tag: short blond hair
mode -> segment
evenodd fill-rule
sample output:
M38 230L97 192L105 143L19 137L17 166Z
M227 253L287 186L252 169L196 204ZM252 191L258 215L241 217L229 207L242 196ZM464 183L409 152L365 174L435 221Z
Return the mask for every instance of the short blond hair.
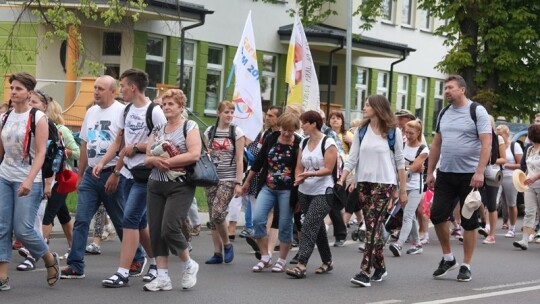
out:
M415 119L416 120L412 120L406 123L405 127L408 128L410 128L418 132L418 135L417 140L420 142L422 142L422 132L423 128L421 120Z
M497 135L505 136L509 136L510 132L510 131L507 125L499 125L498 127L497 125L496 131Z
M299 117L304 113L304 109L302 105L298 104L289 104L291 105L287 105L285 109L285 113L292 113L296 115Z
M183 91L179 89L168 89L162 96L161 94L161 99L163 100L167 99L171 99L182 108L186 106L186 97Z
M292 129L297 130L300 128L300 120L298 116L297 116L293 113L285 113L279 117L277 123L277 125L283 129L288 130Z

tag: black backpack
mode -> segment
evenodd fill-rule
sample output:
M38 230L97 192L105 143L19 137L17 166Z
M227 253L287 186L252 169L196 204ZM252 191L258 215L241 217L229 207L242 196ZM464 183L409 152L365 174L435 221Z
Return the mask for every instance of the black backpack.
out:
M497 159L500 157L499 150L499 144L498 137L492 127L492 138L491 155L489 164L491 165L495 164ZM477 125L476 109L480 104L476 102L472 101L470 108L470 115L476 127ZM448 109L451 105L448 105L440 112L436 127L436 132L440 133L440 122L444 114ZM477 135L478 137L478 132Z
M43 178L49 178L63 169L66 158L65 147L57 129L53 122L47 119L49 132L46 150L45 159L41 169ZM39 109L31 108L29 117L31 121L29 130L27 130L29 139L24 149L29 157L29 164L32 165L32 158L30 154L31 138L31 134L35 135L36 125L35 116L38 110ZM10 109L4 117L2 124L4 126L11 111ZM59 163L55 168L53 164L56 158Z
M148 106L146 114L146 119L145 117L147 127L149 131L147 135L150 136L151 133L154 127L153 121L152 120L152 116L153 108L154 108L156 104L152 102ZM129 111L132 105L132 103L130 103L125 107L124 112L124 125Z
M332 171L332 175L334 182L337 182L338 178L337 173L338 164L339 154L337 159ZM321 148L322 153L323 157L324 157L326 149L325 148L325 144L327 139L331 137L329 135L325 135L322 139ZM302 142L302 151L304 150L308 143L309 139L310 138L305 138Z
M424 170L421 175L420 186L420 190L422 190L422 181L426 182L425 181L427 176L427 171L428 161L429 157L427 157L423 164L424 168ZM408 160L406 157L405 159L409 164L409 165L413 163L416 159L426 147L426 145L422 144L418 147L414 160ZM406 143L403 144L404 148L405 148Z

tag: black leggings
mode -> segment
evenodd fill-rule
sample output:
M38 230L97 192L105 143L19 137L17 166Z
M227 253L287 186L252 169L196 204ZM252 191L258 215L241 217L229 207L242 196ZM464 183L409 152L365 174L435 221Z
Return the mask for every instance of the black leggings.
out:
M61 225L67 224L71 221L71 217L68 209L66 203L67 194L61 194L57 192L58 184L57 182L53 187L51 192L51 196L48 200L45 211L44 217L42 223L44 225L49 225L53 224L55 216L57 216Z

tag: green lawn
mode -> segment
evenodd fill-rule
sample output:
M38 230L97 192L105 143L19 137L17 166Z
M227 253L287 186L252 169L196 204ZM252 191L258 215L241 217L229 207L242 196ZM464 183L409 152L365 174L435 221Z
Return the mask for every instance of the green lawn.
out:
M207 204L206 201L206 197L204 189L200 187L197 187L196 190L195 196L197 200L199 211L203 212L207 212L208 210ZM76 212L77 200L77 192L73 192L69 194L68 195L66 201L67 206L69 210L72 214Z

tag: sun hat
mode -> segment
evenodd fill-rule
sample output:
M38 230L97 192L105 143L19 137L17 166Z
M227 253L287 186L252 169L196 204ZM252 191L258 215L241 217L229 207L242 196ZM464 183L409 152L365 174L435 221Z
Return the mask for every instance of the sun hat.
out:
M467 196L464 202L463 207L461 211L462 216L467 219L470 219L475 211L480 207L482 203L481 199L481 195L478 189L474 188L472 190Z
M72 192L76 190L77 181L78 179L78 174L73 171L68 169L64 169L59 174L58 172L57 177L56 179L58 183L57 192L60 194L66 194Z
M514 186L518 191L519 192L525 192L528 188L528 186L524 184L526 177L525 173L521 170L519 169L515 169L512 176L512 179Z

